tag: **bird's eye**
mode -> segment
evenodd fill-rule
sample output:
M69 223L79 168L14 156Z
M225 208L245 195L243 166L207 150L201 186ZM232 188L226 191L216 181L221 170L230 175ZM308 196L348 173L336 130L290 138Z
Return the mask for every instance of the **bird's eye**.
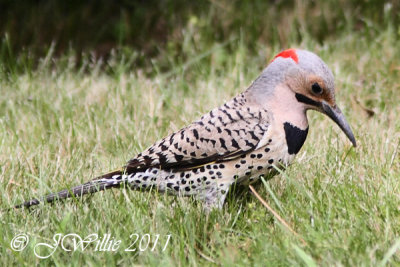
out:
M312 88L311 88L313 93L318 95L322 93L323 90L318 83L314 83L312 86Z

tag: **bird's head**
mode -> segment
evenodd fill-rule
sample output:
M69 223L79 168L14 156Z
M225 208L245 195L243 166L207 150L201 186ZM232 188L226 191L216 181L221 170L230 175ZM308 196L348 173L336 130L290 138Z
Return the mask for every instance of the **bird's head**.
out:
M279 73L279 82L284 82L290 90L294 92L296 100L303 105L305 110L311 109L316 110L330 117L342 130L355 147L356 141L352 131L342 112L336 104L335 99L335 91L334 78L332 73L328 67L318 56L311 52L303 50L293 49L288 49L276 55L267 68L266 72Z

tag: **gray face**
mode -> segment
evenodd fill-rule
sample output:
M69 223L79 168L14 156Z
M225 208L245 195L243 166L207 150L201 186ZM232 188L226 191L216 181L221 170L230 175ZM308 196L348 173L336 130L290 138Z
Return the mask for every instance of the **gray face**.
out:
M335 100L335 91L334 78L332 73L328 67L318 56L311 52L303 50L289 49L278 54L271 62L261 75L252 85L248 90L254 97L260 101L268 99L277 87L280 84L288 87L293 91L298 102L304 105L304 109L313 109L325 114L335 121L355 146L356 144L354 136L348 124L340 110L337 106Z
M275 87L285 81L299 84L293 87L293 89L311 97L320 97L313 94L310 82L316 82L321 86L325 93L323 94L328 98L324 100L330 102L335 99L335 91L334 78L332 73L328 67L318 56L311 52L303 50L288 49L277 55L264 70L261 75L257 78L249 89L257 98L261 98L268 97L272 94Z
M304 50L295 50L298 57L298 64L299 68L303 69L306 73L311 74L318 76L323 80L324 84L324 90L328 90L332 97L334 97L335 93L334 77L331 71L325 63L315 54L311 52Z
M336 104L335 99L335 91L334 78L332 73L328 67L318 56L311 52L302 50L295 50L298 59L297 66L299 70L298 82L293 83L293 88L297 100L305 105L310 109L314 109L323 113L332 119L342 130L353 144L353 146L356 146L356 142L352 131L344 116L339 108ZM288 84L289 86L292 79L288 77Z

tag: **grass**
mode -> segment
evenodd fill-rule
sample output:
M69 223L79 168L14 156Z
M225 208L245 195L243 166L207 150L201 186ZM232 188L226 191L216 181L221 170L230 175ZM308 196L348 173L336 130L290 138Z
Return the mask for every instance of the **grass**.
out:
M355 133L359 146L354 150L343 134L327 117L309 111L310 133L294 164L283 173L258 187L258 192L293 228L305 240L304 244L276 220L250 192L230 196L224 208L205 216L199 204L190 199L126 190L111 190L80 199L70 200L52 205L42 205L30 213L26 211L1 212L0 253L3 265L73 265L157 265L185 266L211 265L238 266L336 265L359 266L400 265L400 171L399 154L400 126L398 101L400 97L398 32L389 27L371 40L357 33L332 40L321 45L309 38L292 46L309 49L320 55L333 70L337 85L337 102L344 112ZM18 74L1 74L0 85L0 208L5 209L26 199L73 186L122 165L129 159L163 136L177 130L246 88L279 49L261 44L257 55L247 53L239 38L233 41L238 49L228 55L222 45L189 62L172 66L168 75L160 73L149 79L138 69L127 69L123 60L111 61L107 72L102 71L101 62L87 60L85 69L74 69L68 59L52 62L51 57L43 60L37 69ZM34 246L41 242L51 243L55 233L75 233L83 237L96 233L101 236L108 233L116 240L122 240L121 249L115 252L99 252L91 245L86 251L68 252L58 248L49 259L40 259L34 255ZM164 252L161 245L152 252L124 252L133 240L130 234L151 234L153 246L156 233L164 245L169 234L171 238ZM17 233L27 233L31 240L23 253L10 250L10 242ZM371 109L375 115L369 116L365 109ZM42 255L52 251L41 250Z

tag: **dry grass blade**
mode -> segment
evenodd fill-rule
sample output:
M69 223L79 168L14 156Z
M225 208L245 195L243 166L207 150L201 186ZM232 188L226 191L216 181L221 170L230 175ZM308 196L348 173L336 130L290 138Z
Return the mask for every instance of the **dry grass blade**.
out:
M261 203L277 218L279 222L283 225L292 233L298 238L299 238L301 242L305 245L308 245L306 241L296 232L292 229L288 223L275 211L270 207L267 203L257 192L252 185L249 185L249 187L252 192Z

